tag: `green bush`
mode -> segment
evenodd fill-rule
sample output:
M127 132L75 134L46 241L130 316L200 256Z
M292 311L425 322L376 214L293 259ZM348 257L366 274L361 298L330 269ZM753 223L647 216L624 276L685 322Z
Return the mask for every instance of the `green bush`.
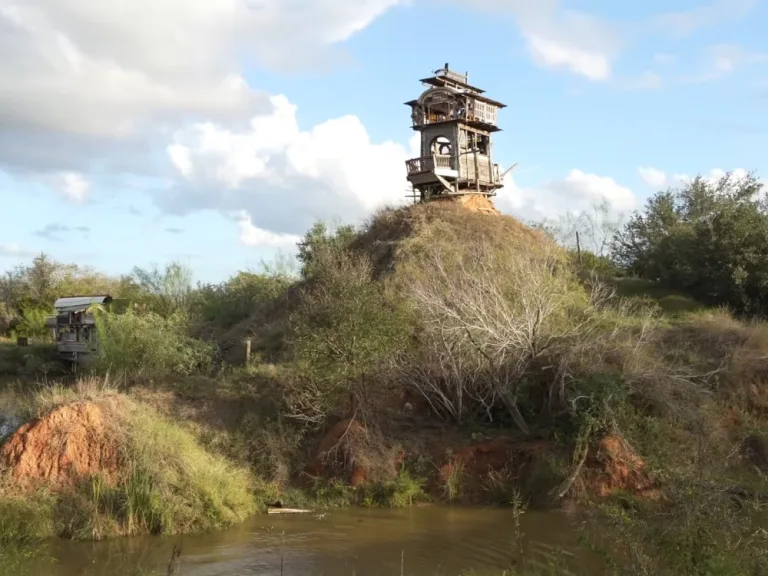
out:
M188 319L181 313L175 313L167 318L151 312L141 314L130 310L123 314L114 314L99 310L94 310L101 348L101 352L94 365L95 370L136 378L143 377L160 377L173 374L184 375L210 370L215 350L212 344L188 336Z
M38 340L51 340L51 330L46 325L46 318L53 313L52 308L40 307L42 308L28 308L23 310L21 320L16 326L14 331L16 336L31 338Z
M768 218L762 192L763 185L753 174L739 179L729 174L714 183L699 177L677 189L658 193L649 199L643 211L636 213L616 236L613 251L616 262L631 273L646 279L659 281L666 287L686 292L702 302L711 305L728 305L740 312L761 315L768 303L768 260L763 256L768 242Z
M295 414L315 423L321 423L327 414L369 377L374 375L384 362L406 347L411 329L406 312L384 294L383 286L372 278L372 266L367 258L347 250L332 250L315 255L313 276L304 289L298 306L290 318L290 342L300 377L294 390L298 394L289 398L295 401Z
M240 272L224 283L217 285L204 285L199 287L193 296L191 306L192 314L204 323L211 324L226 329L249 317L259 304L274 300L283 294L293 282L293 278L283 274L278 275L258 274L247 272Z

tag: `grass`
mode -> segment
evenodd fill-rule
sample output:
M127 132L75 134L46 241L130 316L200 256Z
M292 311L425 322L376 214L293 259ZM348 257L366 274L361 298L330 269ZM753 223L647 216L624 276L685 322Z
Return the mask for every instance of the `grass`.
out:
M608 280L608 284L614 287L618 296L626 298L639 298L652 300L658 304L667 317L680 317L692 312L701 311L704 307L694 299L685 294L663 286L656 282L639 278L627 277L617 277Z
M120 456L117 478L110 480L99 474L81 480L73 487L37 485L32 498L17 484L5 481L0 490L0 540L27 540L58 535L78 539L97 539L118 535L191 533L220 529L238 523L256 511L259 505L275 495L272 487L256 480L248 470L204 450L189 432L159 415L149 407L135 402L108 385L98 384L96 380L87 380L70 389L55 387L38 390L29 403L30 414L44 415L57 406L77 401L97 403L110 418L110 438Z

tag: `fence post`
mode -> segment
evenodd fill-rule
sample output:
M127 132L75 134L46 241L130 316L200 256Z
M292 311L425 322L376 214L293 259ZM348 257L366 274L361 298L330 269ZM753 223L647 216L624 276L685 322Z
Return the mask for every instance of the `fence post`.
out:
M245 340L246 353L245 358L245 363L247 366L250 362L251 354L251 346L252 342L251 338L249 338Z

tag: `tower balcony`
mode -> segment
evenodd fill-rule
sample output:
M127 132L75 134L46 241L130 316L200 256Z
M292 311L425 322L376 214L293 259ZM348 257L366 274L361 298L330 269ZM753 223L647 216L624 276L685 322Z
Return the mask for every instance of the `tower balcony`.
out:
M428 156L410 159L406 161L407 173L407 179L413 184L417 185L438 182L442 179L449 181L457 181L460 187L466 186L497 187L503 186L499 165L494 163L489 163L487 157L480 157L480 161L476 164L471 157L463 156L457 167L455 158L451 155L444 155L435 154Z
M433 154L433 155L406 160L407 173L408 179L414 182L423 182L433 179L435 174L446 178L458 179L459 173L456 167L454 158L450 155L445 155Z

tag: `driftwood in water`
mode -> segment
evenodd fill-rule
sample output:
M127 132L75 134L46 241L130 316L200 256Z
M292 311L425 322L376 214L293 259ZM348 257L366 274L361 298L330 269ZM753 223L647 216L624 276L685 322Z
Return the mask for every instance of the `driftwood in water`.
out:
M268 514L290 514L305 513L309 513L312 511L307 509L288 508L278 507L274 508L270 507L268 510Z

